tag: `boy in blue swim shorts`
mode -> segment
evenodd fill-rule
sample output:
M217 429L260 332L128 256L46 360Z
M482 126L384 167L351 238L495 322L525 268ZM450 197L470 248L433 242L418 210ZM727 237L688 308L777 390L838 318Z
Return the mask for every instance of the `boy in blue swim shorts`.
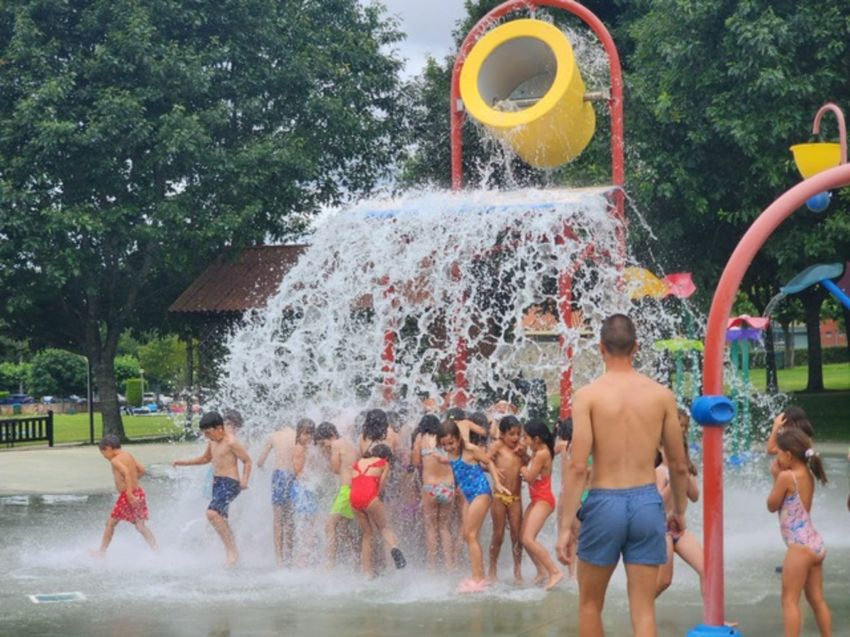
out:
M576 392L573 398L573 434L570 457L565 464L557 549L559 560L568 565L572 560L569 550L577 510L581 525L578 541L579 630L581 635L603 635L601 613L609 580L622 556L627 573L629 602L633 633L637 637L656 636L655 613L655 595L659 566L667 560L665 528L684 530L688 468L682 441L675 398L673 392L633 369L633 358L637 350L634 324L626 315L616 314L604 320L601 331L600 348L606 372L593 382ZM672 514L666 524L663 501L655 484L655 458L660 440L668 460L674 505ZM590 493L579 511L579 506L591 454L593 458Z
M207 518L222 540L226 550L226 566L233 566L238 559L238 553L232 531L228 522L229 507L232 502L248 485L252 462L246 450L233 434L226 430L221 415L216 412L207 412L200 420L200 430L208 441L205 452L195 459L174 461L173 466L201 465L211 463L213 468L212 499L207 508ZM240 478L239 465L242 461L242 474Z

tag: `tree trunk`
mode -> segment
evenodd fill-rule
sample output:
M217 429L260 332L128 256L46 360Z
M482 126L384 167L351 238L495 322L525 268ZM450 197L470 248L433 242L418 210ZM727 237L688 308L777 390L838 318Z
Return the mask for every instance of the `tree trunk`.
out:
M766 388L768 392L774 393L778 393L778 376L777 372L773 332L772 326L770 324L765 331L766 369Z
M103 435L113 434L123 441L127 440L121 416L117 395L117 386L114 369L115 352L110 348L105 348L89 354L92 358L92 366L99 394L101 411L103 423Z
M820 312L825 295L819 290L808 290L800 295L804 304L807 338L808 360L808 380L806 390L812 392L823 391L824 387L823 379L822 356L820 337Z
M784 360L785 369L790 369L794 367L795 361L795 344L792 329L791 330L792 324L790 320L786 320L781 322L784 344L785 345Z

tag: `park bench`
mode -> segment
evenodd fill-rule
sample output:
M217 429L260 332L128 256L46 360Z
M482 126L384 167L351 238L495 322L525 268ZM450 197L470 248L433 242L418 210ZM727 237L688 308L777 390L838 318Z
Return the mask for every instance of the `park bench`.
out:
M12 447L17 443L46 441L51 448L54 444L53 411L48 411L46 415L0 420L0 444L5 444L6 447Z

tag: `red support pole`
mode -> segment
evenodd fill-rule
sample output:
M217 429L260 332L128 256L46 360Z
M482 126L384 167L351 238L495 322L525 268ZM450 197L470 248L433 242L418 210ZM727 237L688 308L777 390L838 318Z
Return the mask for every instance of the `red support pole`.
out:
M721 395L723 391L723 366L726 328L733 303L744 275L758 252L778 227L810 198L819 193L850 185L850 165L845 164L818 174L800 183L784 193L760 215L744 235L728 261L715 291L707 323L703 370L705 395ZM704 619L709 626L722 626L724 622L723 494L723 429L719 427L705 427L703 444L704 464L704 483L703 492L705 584L704 599Z
M566 339L562 334L559 338L560 349L566 354L566 367L561 371L559 392L561 401L560 403L559 418L563 420L571 415L571 397L573 385L572 376L572 363L573 351L571 347L566 347ZM567 328L571 327L572 319L572 279L569 273L562 273L559 277L559 308L562 321Z
M385 402L389 404L393 402L395 395L395 332L391 324L384 332L384 348L382 354L382 359L384 363L382 367L383 381L382 393ZM394 287L391 285L384 290L384 298L391 296L394 292Z

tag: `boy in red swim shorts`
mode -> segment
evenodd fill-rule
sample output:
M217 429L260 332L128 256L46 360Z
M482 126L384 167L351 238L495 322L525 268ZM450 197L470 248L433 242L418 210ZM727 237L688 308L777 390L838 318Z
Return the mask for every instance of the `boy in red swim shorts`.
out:
M94 553L104 555L111 541L116 527L120 521L127 521L134 525L152 549L157 550L156 538L146 525L149 514L144 490L139 486L139 479L145 472L144 467L130 454L122 449L119 437L107 434L99 443L99 449L104 458L111 463L115 485L119 496L107 521L100 548Z

